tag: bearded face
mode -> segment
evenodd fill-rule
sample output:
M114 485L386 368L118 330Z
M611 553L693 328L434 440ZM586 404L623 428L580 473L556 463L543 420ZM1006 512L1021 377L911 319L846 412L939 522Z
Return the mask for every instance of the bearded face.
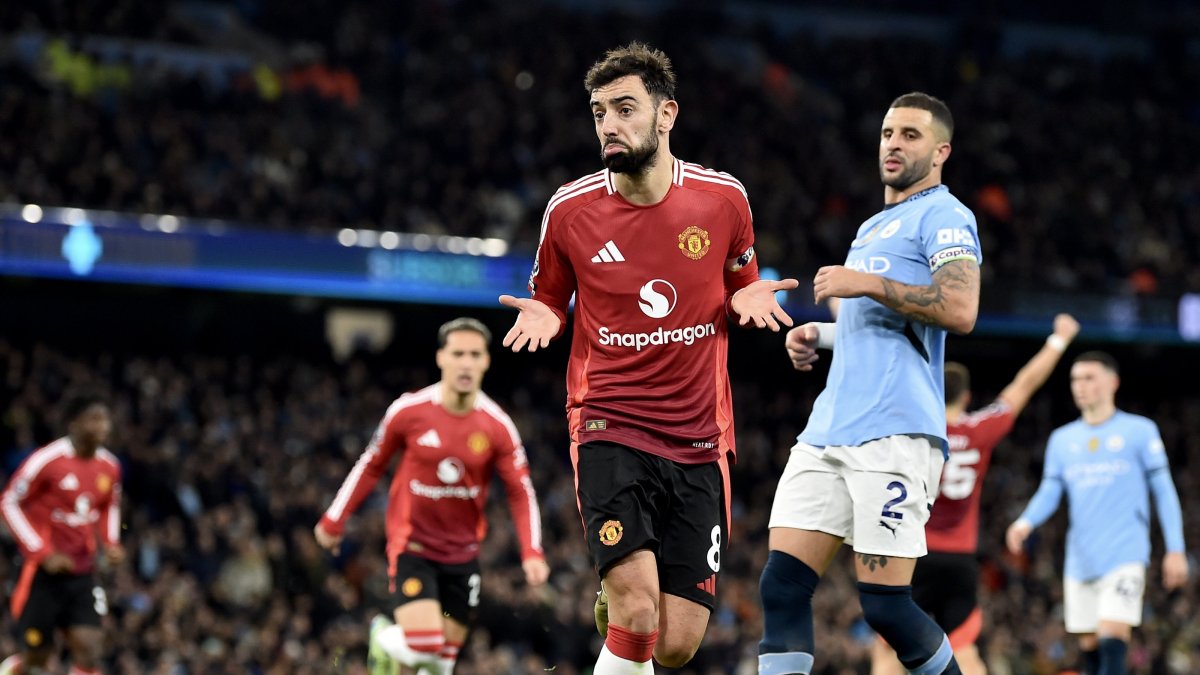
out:
M606 168L615 173L632 174L638 174L644 172L654 165L655 158L659 147L659 142L653 118L640 145L632 147L627 143L613 137L607 138L602 142L601 158Z

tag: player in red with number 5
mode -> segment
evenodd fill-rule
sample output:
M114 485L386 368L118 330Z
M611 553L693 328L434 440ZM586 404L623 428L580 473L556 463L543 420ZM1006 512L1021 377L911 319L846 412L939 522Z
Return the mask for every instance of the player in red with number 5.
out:
M591 68L584 82L604 169L561 187L550 200L543 217L540 243L529 285L532 298L500 297L501 303L520 312L503 343L514 350L543 348L564 331L569 300L575 296L574 332L568 369L568 419L578 498L587 543L603 583L596 621L607 640L593 672L598 675L652 672L651 656L664 666L679 667L690 660L701 642L715 598L721 553L728 537L728 461L735 447L727 355L728 319L776 331L793 323L774 298L774 291L796 288L796 280L759 281L750 208L743 185L732 176L674 158L668 138L679 114L672 63L662 51L634 43L611 51Z
M973 412L965 412L971 398L968 370L961 364L947 363L945 369L945 393L949 455L944 466L938 495L926 527L929 554L917 564L913 579L913 597L919 606L931 614L949 637L956 658L963 675L984 675L986 668L975 644L982 626L982 613L977 603L979 568L977 558L980 496L982 485L994 448L1010 431L1016 419L1033 395L1047 380L1081 326L1071 315L1061 314L1055 318L1053 332L1039 351L1018 373L992 404ZM874 645L872 675L900 675L904 670L890 648L881 640Z
M35 451L17 468L0 498L3 517L19 547L25 562L9 603L24 650L0 663L0 675L41 675L54 647L54 632L64 630L71 658L70 675L96 675L99 671L103 647L101 617L107 613L107 599L96 578L96 554L99 546L111 564L119 563L125 555L119 543L121 472L117 458L103 447L112 430L111 412L102 398L88 394L70 399L63 408L69 434Z

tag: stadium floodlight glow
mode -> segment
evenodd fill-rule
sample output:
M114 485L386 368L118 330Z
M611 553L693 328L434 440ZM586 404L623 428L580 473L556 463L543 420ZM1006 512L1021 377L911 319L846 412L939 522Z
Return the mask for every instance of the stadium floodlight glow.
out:
M399 246L400 238L396 232L390 231L386 231L381 234L379 240L379 245L383 248L389 250L394 250Z
M21 211L21 215L24 220L29 223L37 223L41 221L43 217L43 210L39 205L33 204L26 204Z
M337 240L343 247L352 247L357 243L358 235L354 229L348 228L342 228L337 235Z
M466 242L462 237L454 236L444 238L445 248L448 252L456 254L461 254L465 252L467 247Z
M157 221L157 226L163 233L173 233L178 231L180 225L180 221L175 215L160 215Z
M87 217L86 210L79 208L66 208L63 213L63 221L67 224L73 226L85 221Z
M358 245L362 247L368 247L368 248L377 246L379 242L379 234L377 231L365 229L361 229L357 231L358 239Z
M508 251L508 244L503 239L497 238L488 238L483 241L483 254L490 257L503 257Z
M427 251L433 246L433 240L431 236L427 234L422 233L414 235L412 242L412 246L415 250L422 251Z
M466 240L466 249L467 253L473 256L478 256L483 254L483 240L477 237L471 237Z

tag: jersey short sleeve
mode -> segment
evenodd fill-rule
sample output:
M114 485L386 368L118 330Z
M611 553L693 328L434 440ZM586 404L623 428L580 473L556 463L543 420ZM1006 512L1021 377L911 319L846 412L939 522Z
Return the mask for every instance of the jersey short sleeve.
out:
M931 273L935 273L947 263L960 260L969 260L982 265L982 255L978 240L977 225L973 214L967 209L945 203L930 209L923 218L921 228L921 245Z

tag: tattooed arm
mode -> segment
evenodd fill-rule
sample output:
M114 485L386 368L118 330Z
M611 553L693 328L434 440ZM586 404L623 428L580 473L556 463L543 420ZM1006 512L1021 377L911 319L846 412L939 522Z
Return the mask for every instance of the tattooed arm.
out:
M945 264L933 274L932 283L926 286L908 285L877 275L854 271L842 266L821 267L814 279L814 297L818 303L830 298L869 297L917 322L938 326L962 335L972 331L978 314L980 276L978 264L972 260L956 260Z

